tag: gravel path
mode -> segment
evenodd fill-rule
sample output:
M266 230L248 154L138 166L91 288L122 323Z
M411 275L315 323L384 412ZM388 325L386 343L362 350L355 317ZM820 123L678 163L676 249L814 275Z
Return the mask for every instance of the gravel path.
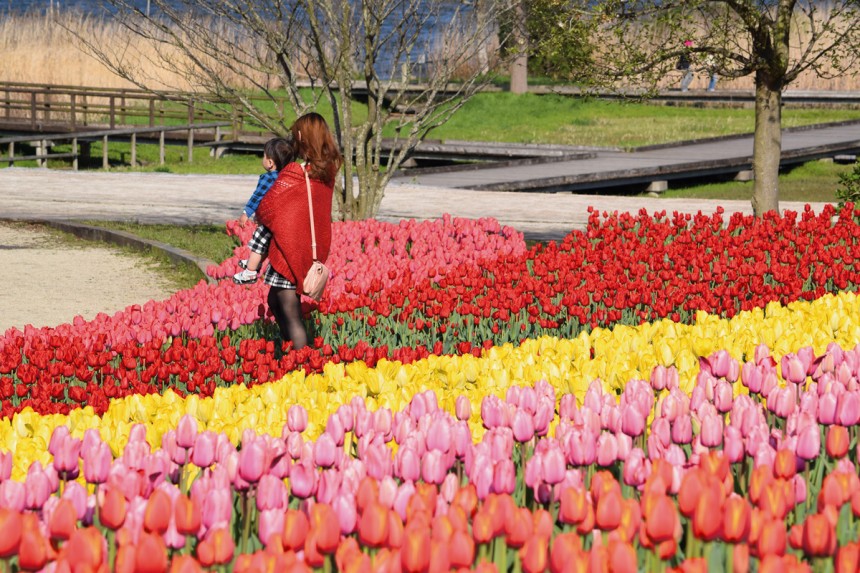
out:
M72 321L76 314L90 320L101 312L112 314L132 304L142 304L152 299L163 300L173 293L169 285L139 257L109 247L58 245L56 235L41 228L28 225L0 223L0 267L7 272L0 293L0 334L12 326L21 329L28 324L38 327L53 326Z

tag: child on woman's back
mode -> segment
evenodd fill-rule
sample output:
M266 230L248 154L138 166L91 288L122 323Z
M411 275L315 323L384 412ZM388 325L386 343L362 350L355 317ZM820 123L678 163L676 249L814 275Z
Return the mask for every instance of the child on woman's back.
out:
M292 143L286 139L278 137L267 141L264 148L262 163L267 172L260 175L257 186L247 203L239 220L243 227L256 211L262 199L278 178L278 173L289 163L295 159L295 149ZM248 245L251 251L249 259L240 261L239 265L244 269L233 276L233 281L239 284L247 284L255 282L263 259L267 252L269 242L271 238L271 231L263 225L258 225Z

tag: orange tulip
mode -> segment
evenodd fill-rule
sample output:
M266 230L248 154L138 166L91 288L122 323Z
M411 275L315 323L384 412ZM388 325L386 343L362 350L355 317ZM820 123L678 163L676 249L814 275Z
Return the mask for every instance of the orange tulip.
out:
M446 541L439 541L431 538L430 543L430 561L427 569L427 573L449 573L451 568L448 544Z
M172 503L170 498L167 493L157 488L152 494L147 502L144 515L144 530L148 532L153 532L163 536L169 525L172 508Z
M519 508L514 511L513 517L507 521L505 529L506 539L506 544L510 547L520 549L533 534L534 528L533 518L530 511L525 508Z
M835 527L830 522L827 517L821 514L808 515L803 525L802 547L807 556L814 557L819 557L832 556L835 552L837 543Z
M326 503L318 503L312 506L310 516L311 530L316 533L316 547L322 554L331 554L335 552L340 541L340 528L336 513L332 507Z
M213 553L213 563L217 565L229 563L233 558L235 549L235 545L231 535L226 528L218 528L207 531L206 538L211 545Z
M163 573L167 571L168 562L167 559L166 546L161 535L153 533L141 533L137 544L135 548L135 571L141 573Z
M480 544L485 544L490 542L494 536L493 521L489 513L482 509L476 513L473 519L472 530L473 536L475 541Z
M120 528L125 520L127 509L127 503L124 496L115 488L109 488L106 492L100 509L99 516L100 523L111 530L115 530Z
M720 534L722 526L723 514L723 501L720 486L712 485L713 486L702 490L702 494L696 506L696 509L692 517L692 527L694 535L698 538L707 541L712 541Z
M548 565L548 548L549 544L548 539L542 536L532 535L519 550L518 554L521 561L523 571L526 573L541 573L545 571Z
M645 529L649 539L653 544L658 544L673 538L679 521L677 512L672 499L665 495L657 495L651 511L645 513Z
M539 508L535 510L532 515L534 524L534 530L535 534L544 536L549 539L553 536L554 530L554 525L552 515L547 510Z
M475 543L473 539L466 531L460 530L455 530L448 543L450 562L451 567L468 567L472 565L475 555Z
M430 566L431 546L431 541L427 531L422 531L415 529L410 529L405 532L402 546L400 550L401 558L401 565L404 571L408 573L417 573L425 571Z
M586 509L587 510L586 517L576 526L576 530L580 535L584 535L591 534L595 527L595 512L591 504L589 504Z
M595 524L597 528L603 531L609 531L617 528L621 522L622 506L623 499L619 490L611 489L609 491L601 493L595 511Z
M623 542L610 542L608 546L608 554L609 570L614 573L624 573L628 572L632 573L638 571L637 562L637 558L635 550L631 544Z
M745 499L737 496L732 496L724 503L723 526L722 539L729 543L738 543L746 541L750 533L751 521L751 508Z
M552 542L552 546L550 552L550 562L549 564L551 573L560 573L564 572L577 573L586 573L588 569L588 556L582 549L580 536L572 532L559 534Z
M199 563L190 555L180 555L173 558L170 565L169 573L202 573L203 570ZM238 571L238 564L237 566L237 573Z
M715 476L721 482L725 480L729 473L730 466L728 457L719 451L714 450L703 453L699 459L699 466L708 474Z
M415 483L415 493L412 497L418 497L422 499L427 510L431 516L435 514L436 506L437 508L438 487L433 484L422 482Z
M77 526L77 513L72 503L67 499L61 499L54 509L48 524L49 533L52 539L67 541Z
M346 571L349 566L352 571L357 571L364 567L370 572L371 564L368 556L362 552L357 540L353 537L347 537L339 545L335 553L335 563L337 571ZM361 557L367 559L366 563L362 563Z
M101 564L106 561L106 556L104 550L104 539L99 530L92 526L82 529L76 529L71 535L67 543L63 546L62 555L71 563L82 566L86 565L95 569ZM129 561L133 564L133 553Z
M751 502L757 505L762 494L767 485L773 481L773 472L771 468L765 465L761 465L753 469L753 471L750 477L749 490L749 497Z
M835 564L835 573L855 573L860 567L860 543L856 542L850 542L839 548L836 555Z
M388 525L389 535L387 545L392 548L398 548L402 546L404 531L404 527L399 515L394 510L389 510L388 515Z
M431 525L431 538L434 540L447 543L454 531L454 527L450 519L447 515L439 514L433 517Z
M20 513L6 508L0 507L0 558L7 558L17 554L21 538L22 522L22 517Z
M693 468L686 472L682 479L678 495L678 508L682 515L688 518L692 517L695 512L697 504L701 496L706 483L704 471L699 468Z
M590 491L595 504L597 504L602 496L611 492L621 493L620 485L613 475L609 472L605 470L600 470L592 478Z
M283 535L283 544L286 549L295 551L303 547L310 527L309 521L305 513L294 509L288 509L285 515Z
M25 514L23 520L18 555L19 565L22 570L28 570L33 571L42 569L51 557L52 552L47 540L40 532L37 518L32 514Z
M782 480L774 480L765 487L759 500L758 505L764 513L774 519L783 520L793 504L793 488L790 487L790 482ZM784 487L789 484L789 488ZM787 498L791 496L791 501Z
M825 445L825 449L827 453L831 458L838 459L842 458L847 454L850 444L850 439L847 427L836 425L830 425L827 431Z
M762 525L758 540L758 553L760 557L771 555L776 555L780 556L786 553L786 532L784 522L780 519L767 519Z
M368 476L361 480L355 497L356 501L356 506L359 512L363 512L364 510L370 503L378 501L379 493L379 486L377 480Z
M312 528L309 532L305 539L304 546L304 560L310 567L314 568L321 567L325 562L326 558L319 550L317 542L318 533L317 530Z
M773 466L773 474L776 479L791 479L796 474L797 468L797 457L794 451L787 449L782 449L777 452Z
M199 502L191 498L184 494L180 494L176 499L174 505L174 519L177 532L182 535L187 535L196 536L200 529L202 514Z
M668 560L672 558L676 554L677 550L677 543L676 539L670 539L659 544L656 548L656 553L658 557L662 560Z
M477 510L478 504L477 490L474 484L470 483L461 487L456 493L452 501L452 505L456 505L462 508L466 512L467 516L472 517Z
M853 493L857 488L852 486L852 481L848 475L842 472L837 472L826 475L823 481L818 500L818 507L820 511L829 505L833 506L838 509L845 503L850 500Z
M358 535L359 539L363 545L375 548L382 547L388 540L388 530L389 520L388 515L389 509L376 501L370 501L362 513L358 525Z
M734 545L732 551L733 569L734 573L748 573L750 568L749 559L750 550L748 544L744 543L739 543L741 544Z
M560 496L560 502L558 518L562 523L571 524L577 524L583 521L587 515L587 509L590 504L583 489L568 487L562 490Z
M688 558L677 568L670 571L676 571L679 573L708 573L707 561L703 558Z

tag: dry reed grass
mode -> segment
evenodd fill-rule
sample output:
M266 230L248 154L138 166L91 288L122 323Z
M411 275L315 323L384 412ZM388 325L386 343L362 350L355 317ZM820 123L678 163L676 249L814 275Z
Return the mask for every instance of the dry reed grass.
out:
M134 88L132 83L118 76L81 49L79 42L66 28L76 30L108 53L123 55L128 66L139 68L143 76L151 78L153 86L192 91L201 87L192 85L180 74L157 64L159 53L155 46L149 46L120 25L100 16L87 16L74 11L61 11L52 16L32 14L8 16L0 20L0 51L3 55L3 65L0 69L0 81L112 88ZM831 79L821 79L810 72L799 77L789 88L796 90L853 91L860 89L860 80L856 72ZM721 79L717 89L751 90L753 86L752 78L746 77L733 80ZM709 80L704 70L698 72L691 89L703 89ZM666 88L676 85L681 75L673 74L667 78ZM475 67L483 67L488 64L475 62Z

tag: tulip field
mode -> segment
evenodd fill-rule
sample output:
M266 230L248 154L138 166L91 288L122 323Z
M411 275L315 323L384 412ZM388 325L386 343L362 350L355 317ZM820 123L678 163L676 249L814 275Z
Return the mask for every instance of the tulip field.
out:
M216 284L200 283L167 299L49 328L9 329L0 340L0 571L478 572L860 572L860 296L860 210L844 209L750 216L591 213L588 227L557 242L527 246L521 234L490 219L334 223L330 264L333 274L322 302L303 301L313 344L299 351L277 341L263 285L239 286L230 280L247 248L208 270ZM243 245L253 230L228 221L226 231Z

